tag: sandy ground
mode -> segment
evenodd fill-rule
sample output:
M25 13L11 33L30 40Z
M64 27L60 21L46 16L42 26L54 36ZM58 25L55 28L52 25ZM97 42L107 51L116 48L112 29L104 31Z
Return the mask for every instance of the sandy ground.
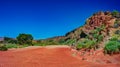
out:
M85 61L81 60L76 56L72 54L71 49L67 46L51 46L41 47L35 46L31 46L31 47L16 49L11 49L7 51L0 51L0 67L120 67L120 65L118 64L98 64Z

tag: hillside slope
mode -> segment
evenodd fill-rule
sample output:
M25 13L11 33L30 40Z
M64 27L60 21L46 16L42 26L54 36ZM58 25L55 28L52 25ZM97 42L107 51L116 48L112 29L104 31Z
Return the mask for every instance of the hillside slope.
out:
M76 51L77 55L79 55L82 60L85 60L90 62L105 63L119 63L120 60L115 58L119 58L120 52L120 13L117 11L115 11L111 12L108 11L104 12L98 12L94 14L89 18L86 21L85 25L74 30L66 34L66 39L64 39L70 43L67 43L72 45L70 46L72 46L78 50L80 51ZM110 55L105 55L108 54ZM111 55L113 56L110 56Z
M66 36L61 36L50 38L43 40L38 41L41 43L45 43L49 45L52 44L52 45L55 44L66 44L71 45L75 48L79 50L82 49L88 50L92 49L96 50L97 49L105 49L105 52L109 54L117 53L120 52L120 13L117 11L115 11L111 12L108 11L104 12L98 12L94 14L86 20L86 21L84 25L69 32L64 35ZM118 43L114 45L110 45L110 44L114 43L112 44L116 43ZM114 48L110 48L112 47L114 46ZM118 47L115 47L116 46Z

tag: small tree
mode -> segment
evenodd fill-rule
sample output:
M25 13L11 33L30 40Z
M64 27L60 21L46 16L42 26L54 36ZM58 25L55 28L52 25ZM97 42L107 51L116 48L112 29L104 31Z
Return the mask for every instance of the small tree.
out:
M23 44L27 44L32 45L33 36L30 34L19 34L17 38L18 44L23 45Z

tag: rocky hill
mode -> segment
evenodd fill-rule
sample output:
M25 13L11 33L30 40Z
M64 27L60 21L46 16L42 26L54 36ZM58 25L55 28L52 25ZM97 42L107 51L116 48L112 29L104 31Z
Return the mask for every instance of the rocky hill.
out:
M107 36L111 37L114 33L114 31L119 30L120 22L120 13L116 12L110 12L106 11L108 12L99 12L94 14L94 15L87 19L87 20L84 26L83 26L72 31L67 34L66 33L66 37L71 39L71 38L75 39L73 38L80 40L78 39L84 38L88 36L92 38L91 34L95 34L94 33L93 31L97 29L99 32L98 34L103 35L104 38ZM100 29L101 27L101 31Z
M120 13L117 11L110 12L108 11L104 12L100 11L102 12L98 12L94 14L86 20L85 24L84 25L69 32L64 35L66 36L59 36L51 38L45 39L46 40L42 40L40 41L47 42L45 41L50 42L54 42L54 44L59 44L59 42L61 42L60 44L63 43L61 44L65 44L72 45L74 47L76 47L76 49L82 49L80 48L91 49L91 48L98 49L105 48L105 44L109 42L111 39L115 39L116 36L116 39L119 43L120 41L119 42L120 30Z
M72 46L74 48L78 50L80 50L76 52L80 57L82 60L86 60L91 62L104 63L119 63L120 60L117 59L120 57L120 12L116 11L111 12L107 11L105 12L98 12L94 14L86 20L85 24L82 26L78 28L73 30L73 31L67 33L64 38L66 43ZM113 55L114 53L114 56L108 56L111 55ZM104 55L106 54L110 54L108 55ZM117 54L119 55L116 55Z
M89 36L93 33L91 32L97 28L102 27L100 26L105 26L105 29L99 33L102 34L105 36L109 33L110 33L110 31L114 26L115 21L119 19L120 18L113 17L111 13L109 12L97 12L99 13L95 13L92 17L88 18L85 24L85 25L70 32L66 34L67 38L77 38L78 39L86 37L87 35ZM82 36L82 35L86 35L86 36Z

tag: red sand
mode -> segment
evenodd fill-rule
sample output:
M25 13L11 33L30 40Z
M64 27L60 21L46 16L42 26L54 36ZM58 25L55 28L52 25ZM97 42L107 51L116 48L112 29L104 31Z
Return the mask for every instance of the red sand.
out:
M53 48L49 47L30 47L28 48L14 49L6 51L0 51L0 67L120 67L120 64L100 64L92 63L85 61L81 60L78 58L76 57L78 56L73 55L70 48L65 46L66 47L61 46L63 47L58 46L60 47L53 47L55 48L51 47Z

